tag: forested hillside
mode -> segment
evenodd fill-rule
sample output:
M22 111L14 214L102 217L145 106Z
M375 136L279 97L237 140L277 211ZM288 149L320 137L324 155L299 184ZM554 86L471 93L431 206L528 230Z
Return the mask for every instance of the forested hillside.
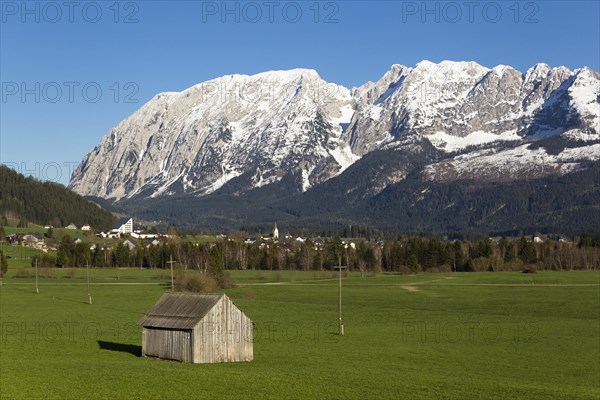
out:
M423 178L422 164L418 158L403 161L407 166L402 172L408 175L398 183L389 184L381 193L370 194L370 184L378 179L378 172L403 155L390 151L377 151L369 154L349 168L345 173L303 193L296 186L294 194L293 179L285 178L278 182L238 195L234 185L238 179L233 179L216 192L202 198L181 195L143 200L133 199L117 203L128 213L144 220L159 220L180 228L217 230L238 229L248 227L271 227L275 221L290 229L314 227L313 232L321 232L359 225L384 230L420 234L463 234L472 233L513 236L554 233L578 236L585 233L595 235L600 231L600 162L588 163L585 169L562 176L553 176L507 183L483 182L465 179L447 183L430 181Z
M43 225L50 224L56 226L65 226L71 223L78 225L89 224L96 229L109 229L114 218L112 214L72 192L60 184L49 182L41 182L31 177L26 177L5 166L0 166L0 215L9 218Z

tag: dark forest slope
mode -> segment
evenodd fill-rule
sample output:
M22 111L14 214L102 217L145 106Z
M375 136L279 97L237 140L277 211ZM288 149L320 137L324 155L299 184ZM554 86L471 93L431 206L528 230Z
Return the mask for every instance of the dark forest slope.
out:
M0 166L0 214L6 217L44 225L49 224L56 226L64 226L74 222L78 226L89 224L97 229L108 229L111 225L114 218L112 214L71 191L62 185L50 182L41 182L31 177L26 177L5 166Z

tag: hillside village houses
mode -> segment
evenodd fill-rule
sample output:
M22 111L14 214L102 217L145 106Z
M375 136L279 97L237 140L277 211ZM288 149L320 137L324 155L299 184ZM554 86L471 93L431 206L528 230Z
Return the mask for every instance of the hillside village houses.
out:
M102 243L88 242L85 238L78 236L70 238L74 245L86 244L92 251L99 249L104 251L115 247L118 241L130 251L132 251L141 246L147 248L160 245L171 236L159 233L146 233L133 225L133 218L127 217L117 221L108 233L100 232L94 236L113 240ZM266 235L241 239L244 244L255 244L262 249L276 245L287 252L291 251L295 243L305 243L308 239L300 236L296 237L288 232L280 235L278 227L275 223L273 229ZM58 250L49 246L46 235L30 232L32 233L17 233L10 235L5 238L11 245L35 248L44 252L50 252ZM319 237L310 239L315 251L322 250L323 245ZM229 238L224 234L215 235L215 239L233 241L235 238ZM343 241L342 245L346 248L356 249L354 242ZM81 227L89 227L89 230L78 229L86 234L93 231L92 227L88 224ZM73 223L68 229L76 230L77 228Z
M161 236L168 237L168 235L164 235L149 233L142 233L139 231L135 231L130 234L133 238L140 239L155 239L161 237Z
M22 234L15 234L7 236L6 238L9 244L32 248L47 252L48 248L44 240L43 236L37 233L24 233Z
M92 251L99 249L103 252L114 248L119 242L130 251L135 250L139 245L148 248L155 246L160 246L170 235L158 233L145 233L139 228L134 231L133 224L133 219L129 217L120 220L115 223L112 230L107 233L102 232L95 235L95 236L114 240L103 243L96 243L87 240L80 235L74 236L70 235L72 244L78 246L85 244ZM49 236L45 233L37 232L18 232L6 236L0 239L0 241L5 241L12 246L18 246L32 248L47 253L56 252L57 248L51 245L54 241L59 241L63 234L56 234L53 236ZM78 229L76 225L72 223L63 228L74 231L78 230L88 236L94 231L90 224L86 224ZM48 225L44 227L47 230L54 229L54 226Z
M71 223L64 228L66 229L73 230L77 230L79 229L83 231L91 231L92 229L91 225L87 224L81 226L81 228L78 228L76 224ZM54 227L50 225L49 225L44 227L46 229L50 229Z
M134 249L135 249L137 243L134 240L130 239L126 239L123 243L123 245L127 247L130 251Z
M108 232L99 232L96 236L104 238L120 238L124 234L129 234L133 233L133 218L129 217L123 217L113 223L111 230Z
M126 234L136 239L156 239L160 237L165 235L156 234L152 233L144 233L138 229L134 229L134 223L133 218L129 217L123 217L118 220L112 225L112 229L108 232L101 232L96 236L104 238L119 238L123 235Z
M267 236L262 235L258 237L253 236L247 237L243 240L243 243L248 244L258 244L258 247L262 249L266 248L270 248L271 244L278 244L283 247L286 251L290 251L289 247L292 242L305 243L308 239L300 236L294 237L289 231L280 236L278 225L275 223L271 232ZM316 251L321 250L323 244L318 241L319 238L315 238L314 243L314 250ZM345 241L341 243L346 246L347 249L349 245L353 249L357 248L354 243L346 243ZM219 236L225 237L225 235L221 235Z

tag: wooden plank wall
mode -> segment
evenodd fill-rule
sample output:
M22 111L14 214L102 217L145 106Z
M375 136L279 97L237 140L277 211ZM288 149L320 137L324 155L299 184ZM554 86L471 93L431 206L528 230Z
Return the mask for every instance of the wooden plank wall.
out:
M144 328L142 335L142 352L144 356L158 357L164 359L175 360L183 362L192 362L192 330L176 330L149 328Z
M252 321L247 317L228 298L224 296L198 324L194 329L193 363L207 363L251 361L253 357L253 328Z

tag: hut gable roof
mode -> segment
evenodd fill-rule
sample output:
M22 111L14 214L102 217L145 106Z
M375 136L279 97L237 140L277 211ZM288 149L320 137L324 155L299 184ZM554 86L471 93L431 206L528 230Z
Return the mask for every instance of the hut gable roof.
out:
M137 324L144 327L172 329L193 329L204 316L217 304L219 300L225 296L224 294L206 294L184 293L165 293Z

